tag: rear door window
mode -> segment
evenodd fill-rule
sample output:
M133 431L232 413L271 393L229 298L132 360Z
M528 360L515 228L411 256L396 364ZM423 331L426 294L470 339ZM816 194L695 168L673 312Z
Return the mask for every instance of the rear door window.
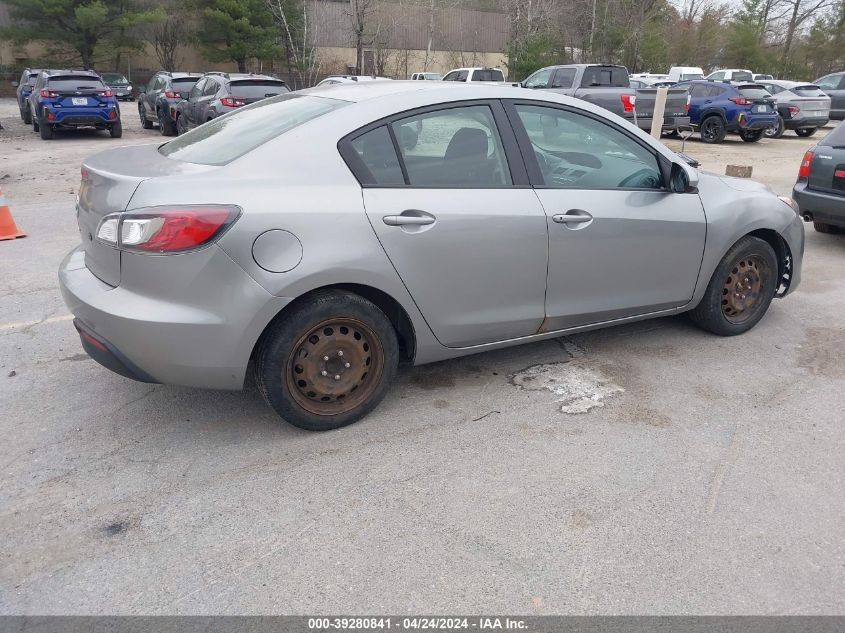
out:
M209 78L203 88L202 93L203 96L211 96L216 94L218 90L219 86L216 81Z
M249 80L247 81L232 81L230 84L231 94L246 99L261 98L285 93L289 91L284 82L279 81L259 80Z
M163 145L158 149L161 154L170 158L187 162L210 165L224 165L282 134L309 121L346 105L350 102L307 95L289 93L256 102L214 119Z
M563 68L556 71L552 80L551 88L572 88L576 73L576 69L572 68Z
M405 181L397 154L387 126L385 125L370 131L360 136L350 143L357 157L367 170L360 169L360 165L356 166L349 161L351 168L362 184L369 185L404 185Z
M845 148L845 124L839 124L818 144L820 145L830 147Z

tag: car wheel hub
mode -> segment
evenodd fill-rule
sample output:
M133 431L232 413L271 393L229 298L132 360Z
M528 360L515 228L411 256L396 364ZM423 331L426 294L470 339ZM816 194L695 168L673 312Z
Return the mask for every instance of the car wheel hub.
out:
M367 325L357 320L348 318L335 318L320 323L298 340L294 347L287 364L285 378L292 395L298 404L311 413L319 415L337 415L353 409L368 399L378 386L383 369L383 349L377 336Z
M756 255L739 260L728 276L723 287L722 296L722 312L726 319L733 323L741 323L752 316L755 308L759 303L768 273L768 265Z

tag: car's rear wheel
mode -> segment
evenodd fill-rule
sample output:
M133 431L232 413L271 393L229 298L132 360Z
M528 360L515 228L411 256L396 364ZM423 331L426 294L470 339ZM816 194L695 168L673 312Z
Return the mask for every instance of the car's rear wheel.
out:
M783 135L785 130L785 126L783 118L779 114L775 123L774 127L766 128L765 133L766 138L779 138Z
M38 125L40 136L42 140L49 140L53 138L53 126L45 121L41 121Z
M111 124L109 130L111 138L122 138L122 124L120 120L118 120Z
M711 144L717 144L723 142L727 132L726 127L720 116L713 115L704 119L700 126L700 135L703 142Z
M396 334L386 315L371 302L355 294L344 292L322 292L304 301L273 323L262 337L256 357L255 374L257 384L266 401L285 420L302 429L320 431L336 429L357 421L374 409L384 396L396 373L398 362L398 346Z
M39 133L39 124L37 115L32 112L30 112L30 118L32 126L33 131L37 133L38 131Z
M812 137L815 133L817 128L800 128L795 130L796 135L800 137Z
M778 263L774 250L766 241L750 236L745 236L732 246L717 267L699 304L690 314L693 321L702 328L724 337L744 333L756 325L766 312L775 294L778 275Z
M176 117L176 131L177 135L182 135L188 131L185 121L184 116L177 113Z
M28 107L23 109L22 108L21 115L24 123L28 125L32 123L32 119L30 111Z
M761 129L759 130L745 130L739 133L741 138L744 142L752 143L757 142L763 137L765 130Z
M841 229L837 226L825 223L814 221L813 224L814 229L818 232L828 234L835 234L840 233Z
M161 134L165 136L174 136L177 132L174 122L170 118L168 114L163 110L159 109L158 113L159 129Z
M139 112L139 116L141 123L143 129L152 129L153 123L148 120L145 105L139 101L138 108Z

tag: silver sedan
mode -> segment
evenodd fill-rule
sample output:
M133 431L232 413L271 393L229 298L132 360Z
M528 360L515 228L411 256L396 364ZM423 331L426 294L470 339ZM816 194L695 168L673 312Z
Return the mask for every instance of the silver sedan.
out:
M421 364L637 320L688 312L698 325L721 336L744 333L762 318L774 297L784 296L799 284L805 232L790 199L780 199L758 183L699 173L672 151L620 118L586 102L551 93L502 86L393 81L319 88L270 98L214 120L168 143L111 150L84 161L77 213L83 243L60 264L61 288L86 351L107 368L137 380L224 389L242 389L250 366L266 400L286 421L308 430L329 430L358 421L379 403L401 362Z

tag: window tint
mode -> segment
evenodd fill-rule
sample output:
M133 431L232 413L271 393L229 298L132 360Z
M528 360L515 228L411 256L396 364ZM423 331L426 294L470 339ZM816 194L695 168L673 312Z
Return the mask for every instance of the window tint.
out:
M834 75L825 77L816 82L819 87L828 90L837 88L840 79L839 76Z
M392 124L409 178L411 186L448 187L498 187L512 184L503 148L491 109L486 106L467 106L431 112L402 119Z
M564 69L558 69L555 73L552 82L551 88L572 88L576 73L576 69L572 68L566 68Z
M695 84L690 88L690 93L692 97L705 97L708 93L709 86L704 85L700 84Z
M629 87L629 77L626 69L622 67L611 67L594 66L585 68L581 83L581 87L608 86L617 87Z
M817 86L813 85L801 85L795 87L791 89L792 92L800 96L805 97L822 97L826 96L824 92Z
M370 173L358 175L363 184L392 185L401 185L405 183L400 164L387 126L382 126L359 137L351 142L352 147Z
M52 89L61 91L65 90L70 91L88 89L105 88L105 86L99 78L87 76L60 76L62 77L48 78L47 85Z
M662 182L656 155L616 128L586 116L550 107L519 105L516 109L533 147L546 186L565 188L615 188L660 189Z
M753 77L752 73L743 71L736 71L731 74L731 81L738 82L753 81Z
M193 87L189 95L189 99L196 99L201 95L207 80L203 78L198 81Z
M543 69L534 74L525 81L525 87L534 89L545 88L548 86L550 78L553 72L553 69Z
M197 81L196 76L191 78L181 78L173 79L171 83L175 90L187 91L195 85Z
M127 84L129 83L126 78L122 74L118 73L102 73L101 77L106 83L123 84Z
M219 88L219 84L214 80L209 78L207 79L202 91L202 96L211 96L216 94Z
M486 81L503 82L504 78L503 73L497 69L481 69L473 71L473 81Z
M283 81L255 80L248 80L246 81L231 81L230 86L231 94L247 99L260 98L282 94L289 91Z
M761 87L742 87L737 90L742 96L754 99L762 99L772 96L768 91Z
M725 92L726 88L722 85L717 84L713 84L706 87L705 96L712 97L717 97L721 95Z
M458 77L458 71L454 71L447 73L447 74L443 79L443 81L457 81Z
M840 123L820 141L819 145L830 147L845 148L845 123Z
M298 126L329 112L345 106L348 102L325 98L290 93L262 100L216 118L161 146L158 152L176 160L209 165L223 165L243 155L270 140Z

